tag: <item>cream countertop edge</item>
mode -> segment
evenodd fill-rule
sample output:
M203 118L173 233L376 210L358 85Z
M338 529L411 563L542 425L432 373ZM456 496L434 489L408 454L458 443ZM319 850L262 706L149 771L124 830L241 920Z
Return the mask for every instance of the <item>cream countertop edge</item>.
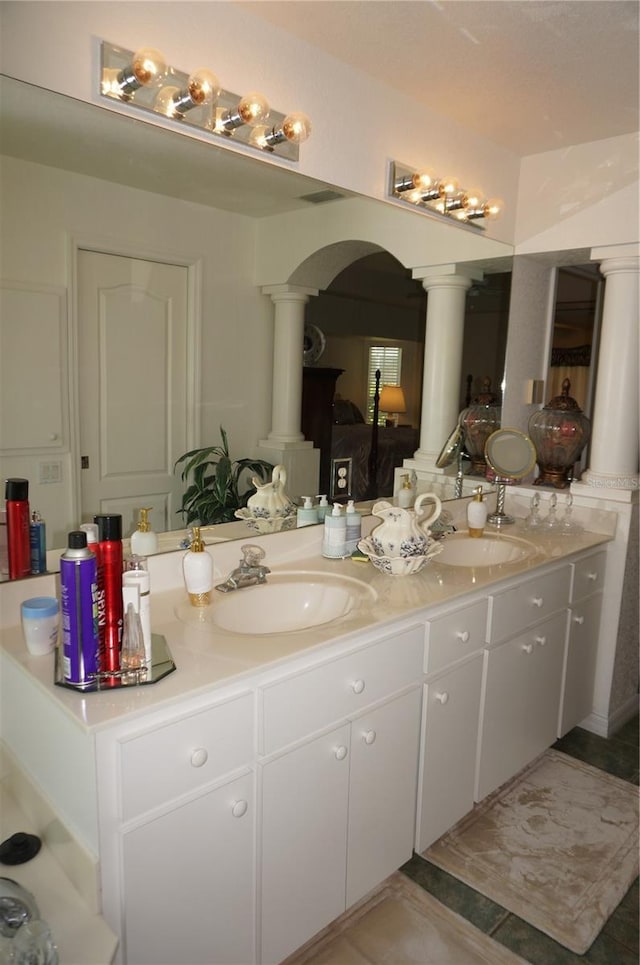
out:
M189 609L181 572L182 551L150 558L152 595L151 606L153 631L165 635L178 669L155 685L84 694L53 685L54 654L34 658L27 653L19 626L12 626L1 634L3 656L19 666L82 728L91 731L118 724L147 712L167 709L188 697L201 704L210 700L213 690L243 690L255 684L256 675L266 678L281 671L283 664L294 659L297 665L317 656L320 650L328 656L352 644L357 646L364 632L381 632L387 625L410 622L415 618L425 619L425 609L449 605L453 600L486 590L548 564L608 542L615 531L616 513L599 514L598 528L609 532L583 532L576 535L544 537L523 530L521 521L504 529L505 535L520 536L537 545L541 555L520 562L496 567L474 568L445 566L434 559L419 573L408 577L392 577L381 574L368 563L324 559L320 554L322 528L308 527L287 533L248 539L266 549L266 562L274 572L296 569L348 576L366 582L379 594L376 602L338 621L308 630L277 635L245 636L218 631L213 624L180 621L176 616L176 607L197 621L200 616L195 608ZM238 560L240 543L218 544L214 552L215 577L225 578ZM234 592L258 595L260 586ZM367 529L379 522L369 517Z

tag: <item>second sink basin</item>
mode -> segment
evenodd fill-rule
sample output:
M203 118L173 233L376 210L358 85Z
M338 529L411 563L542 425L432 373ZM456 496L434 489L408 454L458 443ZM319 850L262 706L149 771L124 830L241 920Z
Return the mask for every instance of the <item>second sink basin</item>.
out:
M210 621L222 630L248 635L259 635L300 631L322 625L346 616L355 609L375 601L377 594L371 587L357 579L312 572L271 574L265 584L234 591L225 595L215 594L210 611Z
M485 533L481 538L474 538L462 535L453 535L445 537L443 549L435 562L453 566L482 567L501 565L518 562L535 555L537 551L534 545L523 539L502 534L494 535Z

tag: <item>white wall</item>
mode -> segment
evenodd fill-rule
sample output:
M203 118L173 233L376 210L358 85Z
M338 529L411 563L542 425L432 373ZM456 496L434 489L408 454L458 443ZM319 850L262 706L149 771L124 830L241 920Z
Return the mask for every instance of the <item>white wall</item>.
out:
M161 49L170 63L186 72L205 65L216 72L224 88L241 93L254 89L263 90L277 111L304 110L313 122L313 136L302 146L300 162L295 167L302 173L379 199L385 196L388 160L393 159L418 167L429 165L440 171L454 171L462 184L481 185L487 195L505 199L505 214L488 228L489 235L511 243L513 237L519 160L510 152L468 132L457 124L317 50L260 19L236 4L223 2L119 2L3 2L1 53L4 73L88 101L98 101L97 40L103 39L132 50L149 45Z
M253 286L254 221L243 217L34 164L3 158L0 201L3 217L0 252L3 280L57 286L67 290L72 318L70 248L71 238L117 251L122 244L143 256L201 260L202 340L200 363L202 390L201 427L202 444L218 444L220 423L227 430L233 457L255 455L255 443L270 430L273 317L271 301ZM2 474L30 478L30 504L41 511L48 525L48 545L66 545L66 532L77 525L69 482L73 475L68 437L59 455L36 453L2 460ZM59 457L63 463L63 485L37 485L37 463ZM28 404L28 380L38 378L38 364L46 364L35 345L29 357L16 361L25 371L25 400ZM123 386L123 392L135 393L135 386Z

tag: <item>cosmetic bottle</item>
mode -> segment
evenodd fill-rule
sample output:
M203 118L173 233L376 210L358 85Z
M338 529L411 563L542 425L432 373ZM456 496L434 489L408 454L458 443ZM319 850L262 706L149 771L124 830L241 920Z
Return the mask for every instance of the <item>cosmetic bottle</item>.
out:
M326 495L322 494L317 497L319 502L317 506L318 522L323 523L326 516L329 511L329 507L328 500Z
M3 506L0 510L0 576L8 577L9 573L8 548L7 529L7 517L6 510Z
M122 516L118 514L100 514L93 517L98 527L98 605L100 640L100 669L104 674L120 670L120 653L123 625L122 582L123 564L122 531Z
M5 483L5 503L7 527L8 565L10 579L22 578L31 574L30 527L30 517L28 497L28 480L21 478L8 478Z
M473 497L467 506L467 513L468 531L470 537L478 538L483 535L487 517L487 506L483 499L483 491L481 485L474 492Z
M407 473L402 476L402 484L397 495L397 502L399 507L407 509L413 506L415 495L414 487L412 486L410 474Z
M213 585L213 559L206 549L201 537L199 527L193 527L193 536L190 549L186 552L183 558L183 571L186 588L192 605L198 607L207 606L210 602L210 595Z
M132 534L130 540L130 546L132 554L143 556L147 556L157 552L158 542L157 534L151 528L148 515L153 507L148 507L139 509L139 517L136 530Z
M134 603L131 599L127 599L127 604L124 616L121 658L122 679L124 683L138 683L143 680L147 673L143 633L139 614L136 610ZM128 598L135 587L124 588L129 591Z
M125 604L126 598L125 594L127 590L133 588L137 589L137 598L134 602L136 611L139 614L145 651L145 660L150 672L152 660L152 648L150 602L150 573L143 569L126 569L122 576L123 588L123 607ZM143 558L135 557L139 560Z
M97 596L97 558L87 547L86 532L73 530L68 537L68 547L60 559L60 568L63 682L83 690L94 683L99 670L99 643Z
M347 504L345 519L346 525L346 554L351 555L357 548L358 543L361 537L361 514L355 509L354 500L349 500Z
M46 526L41 514L37 511L31 512L30 531L30 544L31 574L36 575L46 573Z
M329 558L342 558L348 555L346 548L346 518L341 512L341 505L338 503L334 503L332 513L325 515L322 551L323 556Z
M303 496L303 506L297 508L297 528L315 524L318 522L318 513L317 508L313 506L312 497L307 496Z
M98 551L99 533L97 523L81 523L78 530L85 531L87 538L87 548L97 556Z

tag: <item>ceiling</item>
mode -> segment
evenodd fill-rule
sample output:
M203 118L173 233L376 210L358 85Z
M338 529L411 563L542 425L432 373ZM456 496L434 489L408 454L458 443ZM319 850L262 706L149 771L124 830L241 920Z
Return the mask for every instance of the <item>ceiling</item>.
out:
M638 131L639 109L639 0L256 0L236 0L251 12L351 66L370 75L419 102L521 156Z

